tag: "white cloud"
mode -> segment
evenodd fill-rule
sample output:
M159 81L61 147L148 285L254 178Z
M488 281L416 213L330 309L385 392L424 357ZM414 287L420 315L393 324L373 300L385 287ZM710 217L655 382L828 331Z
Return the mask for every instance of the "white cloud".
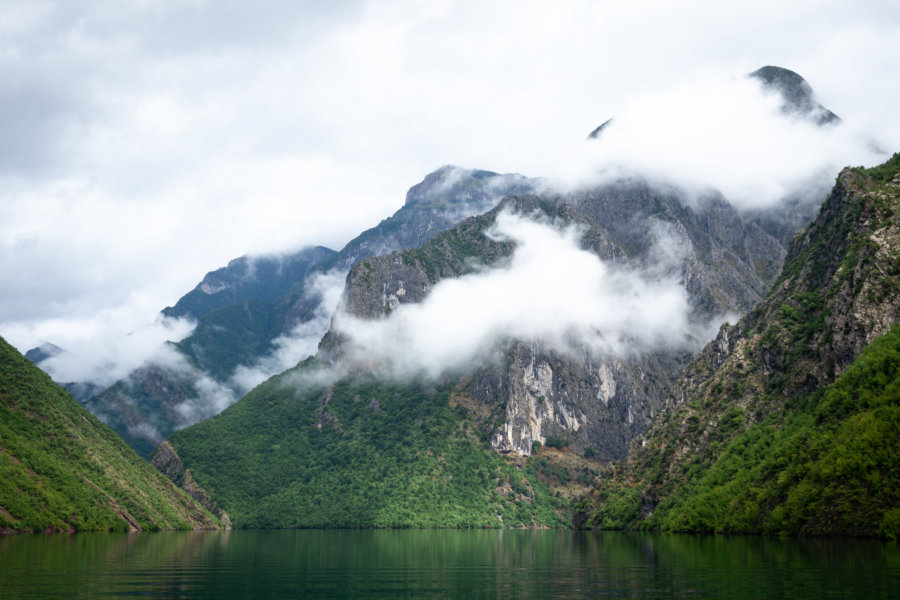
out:
M763 198L793 184L790 166L830 168L833 161L865 162L869 157L836 153L834 146L857 149L856 131L871 133L889 152L900 148L900 123L894 117L900 66L900 6L894 0L781 2L762 0L714 4L701 0L666 3L571 0L552 3L519 0L419 2L220 2L10 1L0 17L0 211L0 334L23 351L45 339L65 346L66 333L111 311L131 315L120 331L137 330L194 286L204 273L239 255L316 244L337 247L401 206L406 189L435 167L448 163L535 176L562 176L585 157L583 139L592 128L611 116L624 128L617 149L670 177L703 177L701 136L683 154L699 162L659 161L638 108L691 99L687 82L721 82L770 63L792 68L810 81L823 103L844 118L847 131L816 147L814 135L781 149L758 169L758 192L746 187L752 170L714 155L706 166L713 172L733 172L736 191ZM678 122L667 121L665 150L672 150Z
M280 336L274 340L275 352L262 358L253 367L239 366L230 378L231 387L235 389L238 395L242 395L265 380L296 365L316 352L320 341L329 328L342 294L347 272L332 271L314 276L307 284L307 295L321 298L309 320L299 324L287 335Z
M160 317L152 324L124 334L121 328L121 316L110 311L104 313L97 319L84 320L74 323L70 321L46 324L47 331L64 351L42 362L41 367L57 382L88 382L103 386L108 386L144 364L148 359L152 362L163 360L166 354L173 351L163 343L167 341L178 341L189 335L194 327L193 323L183 319Z
M565 229L502 211L489 233L493 238L513 241L516 246L508 265L437 283L422 303L401 305L383 320L363 320L341 312L335 318L335 329L347 337L346 353L351 362L392 375L416 373L437 376L446 371L470 366L478 360L492 360L499 344L508 339L540 340L562 352L576 352L585 346L596 353L627 356L649 348L693 348L697 343L688 320L688 299L685 289L665 265L653 264L646 271L605 264L596 255L579 247L579 230L571 226ZM664 229L658 227L657 233L664 237Z
M829 126L818 126L808 118L781 113L781 95L764 90L756 79L741 77L718 82L696 81L666 92L636 99L604 129L599 138L586 144L575 159L565 166L572 170L561 177L580 184L633 174L664 182L698 194L713 190L721 191L738 208L765 209L777 206L787 197L811 192L815 201L822 201L822 184L830 185L839 169L848 164L876 164L887 157L872 151L872 136L859 128L851 115L847 122Z

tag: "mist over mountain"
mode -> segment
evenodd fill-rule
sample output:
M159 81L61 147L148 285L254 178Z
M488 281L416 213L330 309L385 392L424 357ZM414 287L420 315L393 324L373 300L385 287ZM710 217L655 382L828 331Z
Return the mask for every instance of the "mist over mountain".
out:
M478 484L468 479L453 502L409 520L408 506L430 506L423 489L380 491L384 479L360 477L358 469L379 471L405 456L404 443L426 462L416 469L434 469L435 458L448 481L464 475L445 442L461 439L429 428L412 435L408 418L422 423L439 413L461 433L469 450L483 457L496 453L546 466L550 450L561 447L585 460L623 460L629 447L681 394L675 385L691 358L726 320L736 320L764 298L778 276L786 252L784 228L802 225L808 200L796 194L780 205L735 207L720 193L683 189L631 176L612 182L506 198L494 210L464 220L420 246L359 261L350 270L330 331L323 337L317 356L265 383L233 407L172 437L163 462L192 473L198 483L219 490L218 500L246 526L262 521L271 526L310 526L324 519L320 506L332 506L342 515L337 522L382 526L450 525ZM526 471L527 488L514 497L534 503L523 523L534 526L550 524L541 507L553 508L536 490L553 482L546 471ZM505 526L512 504L488 493L488 505L465 514L480 526ZM355 452L385 439L387 422L408 433L381 447L376 462L363 469ZM315 480L324 460L330 469L327 488L301 483ZM247 462L271 446L273 465ZM361 510L354 498L381 505L376 516ZM283 518L272 515L281 504L293 507ZM278 457L282 451L294 462L290 469ZM836 127L833 119L814 123L818 127ZM490 473L495 468L483 463L477 472ZM434 386L423 396L422 384Z
M873 169L844 169L814 223L792 242L783 272L766 299L734 325L724 325L717 337L687 366L650 430L634 442L625 463L602 479L598 489L581 503L580 523L599 528L633 528L677 531L817 535L830 534L896 537L900 532L898 509L900 481L896 465L900 408L898 357L900 353L900 239L897 216L900 205L900 153L886 163Z
M606 457L623 457L630 435L645 428L680 366L678 362L700 347L728 315L741 314L761 298L776 275L784 252L778 242L751 222L744 220L721 196L707 198L702 209L693 209L676 193L663 194L646 183L631 181L553 198L528 196L510 197L494 210L463 222L418 248L360 262L351 271L326 352L340 368L360 368L400 379L455 374L474 378L469 394L489 411L499 410L502 427L491 421L494 448L529 455L533 441L544 442L548 436L564 437L580 453L590 448Z
M638 160L624 169L612 162L574 184L443 166L408 191L405 205L391 217L351 241L338 253L318 247L285 257L242 257L208 276L163 316L197 323L187 338L162 346L146 364L85 403L146 455L173 431L217 414L253 387L319 350L334 380L347 372L367 372L395 379L452 377L461 384L459 396L494 449L528 456L534 444L564 438L574 451L621 459L631 439L646 429L687 358L712 336L722 321L735 318L761 299L776 276L790 236L813 215L818 186L768 188L762 201L747 201L743 186L736 204L715 189L717 178L700 187L698 172L670 181ZM708 100L727 100L731 127L736 109L740 128L764 122L775 143L786 135L822 139L840 128L840 120L827 118L804 79L787 69L766 66L738 82L710 91ZM623 150L622 141L634 142L634 118L647 115L639 110L607 122L585 147ZM669 122L661 133L660 149L666 149ZM684 106L678 96L663 116ZM773 176L763 168L761 179Z
M226 305L238 304L250 298L268 302L274 302L307 276L311 269L334 255L335 251L322 247L315 247L302 250L292 255L276 256L245 256L232 260L227 266L207 274L196 288L181 298L174 306L163 309L162 314L168 317L197 320Z
M816 101L812 88L806 80L798 74L788 69L775 66L765 66L749 74L748 77L755 78L761 81L766 89L774 91L782 97L781 111L787 114L795 114L812 121L818 125L836 124L842 121L839 117Z
M696 210L676 193L662 194L646 183L629 181L568 195L510 196L489 212L468 218L418 247L360 261L349 272L332 330L324 337L317 356L265 382L220 415L175 433L152 460L166 471L189 472L198 485L210 490L239 526L320 526L329 522L350 526L542 526L569 519L559 510L583 491L583 485L560 489L561 506L545 494L576 473L592 477L600 459L622 458L631 439L646 429L687 360L711 336L725 314L744 312L761 298L777 274L784 252L778 241L741 216L720 196L710 197ZM530 461L518 484L497 460L504 455ZM448 487L437 502L432 473ZM561 471L559 456L568 456L569 464Z
M65 351L61 348L51 343L45 343L40 346L30 349L24 355L28 360L36 364L58 355Z
M265 379L288 368L314 353L321 337L329 327L349 267L364 258L419 245L466 217L494 207L505 194L536 191L540 183L525 177L445 166L428 175L423 181L409 190L404 206L393 215L350 241L339 253L319 246L283 256L241 257L230 262L228 266L208 273L196 288L161 313L165 318L194 323L190 335L159 348L144 364L94 397L82 398L86 407L102 418L145 456L174 430L215 415Z
M688 454L710 455L745 423L751 433L761 414L728 403L747 394L743 386L697 384L731 359L720 356L740 340L746 319L767 312L761 368L767 373L798 364L804 380L789 375L773 383L745 382L796 399L843 380L838 376L889 323L883 288L867 287L866 264L884 262L856 222L870 201L891 196L891 165L868 171L846 172L802 243L791 239L814 215L824 182L820 173L842 154L836 147L860 138L817 100L807 81L788 69L764 67L739 80L689 93L682 90L609 119L591 133L568 176L538 179L444 166L410 189L403 208L338 251L316 246L285 255L244 256L205 276L197 287L161 313L159 324L181 334L155 349L148 361L84 403L165 474L216 514L230 514L238 527L460 527L557 526L569 523L568 506L582 495L577 523L623 526L608 510L639 506L650 527L736 528L670 510L659 498L670 490L698 503L689 478L659 476L642 492L609 475L592 493L594 477L629 456L663 463L640 449L670 445L665 437L695 425L678 410L710 405L696 391L718 398L690 435L696 442L665 471L671 476ZM875 303L859 310L877 317L819 335L818 324L858 307L851 297ZM851 268L862 284L816 297L829 275ZM48 346L31 353L41 364L59 367L76 355ZM874 217L875 245L885 242L889 259L893 233ZM818 145L824 149L804 163L793 154ZM765 154L786 144L784 165ZM786 293L777 310L759 302ZM711 162L704 143L722 150Z

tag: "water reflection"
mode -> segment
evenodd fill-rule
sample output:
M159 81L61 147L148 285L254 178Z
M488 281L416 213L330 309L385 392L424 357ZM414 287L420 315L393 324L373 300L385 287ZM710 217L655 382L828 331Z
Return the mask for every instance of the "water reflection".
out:
M771 538L659 535L601 532L535 531L365 531L257 531L13 536L0 539L0 596L14 598L85 598L134 596L168 598L402 597L541 598L724 597L733 598L888 598L900 585L900 552L896 544L865 540L800 540Z

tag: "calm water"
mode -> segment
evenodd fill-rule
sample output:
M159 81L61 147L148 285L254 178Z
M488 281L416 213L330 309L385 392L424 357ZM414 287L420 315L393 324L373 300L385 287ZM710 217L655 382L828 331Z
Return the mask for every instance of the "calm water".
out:
M900 545L866 540L789 540L743 537L712 537L554 531L386 531L248 531L181 533L101 534L11 536L0 538L0 598L301 598L698 598L900 598Z

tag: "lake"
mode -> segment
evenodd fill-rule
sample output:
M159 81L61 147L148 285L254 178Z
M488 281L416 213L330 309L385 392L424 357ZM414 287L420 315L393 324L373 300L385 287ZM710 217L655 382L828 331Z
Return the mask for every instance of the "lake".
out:
M438 530L294 530L290 531L241 531L116 534L24 535L0 537L0 598L498 598L887 598L900 596L900 545L870 540L808 540L742 537L634 534L617 532Z

